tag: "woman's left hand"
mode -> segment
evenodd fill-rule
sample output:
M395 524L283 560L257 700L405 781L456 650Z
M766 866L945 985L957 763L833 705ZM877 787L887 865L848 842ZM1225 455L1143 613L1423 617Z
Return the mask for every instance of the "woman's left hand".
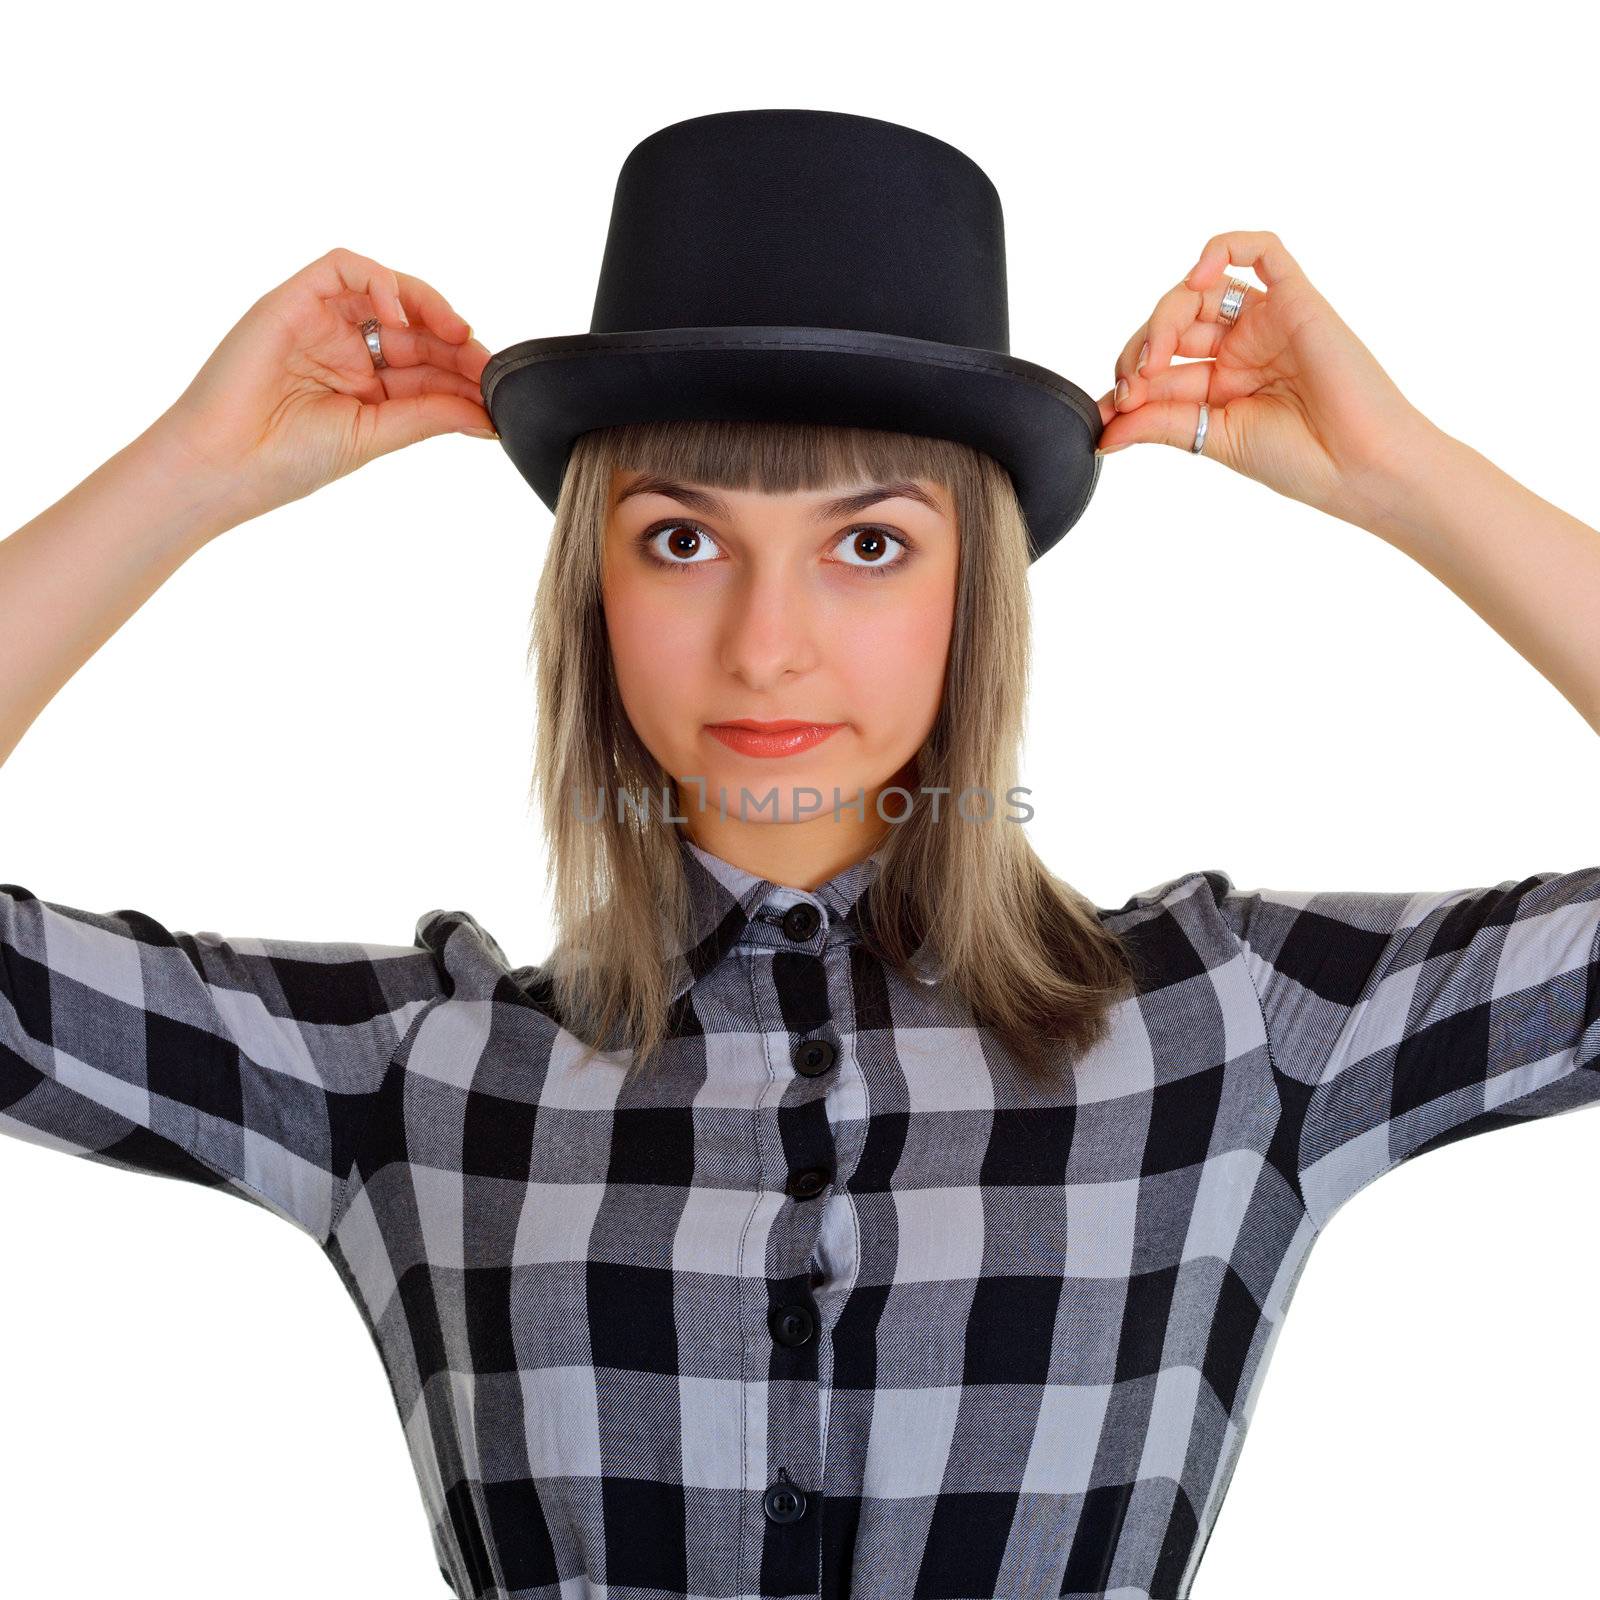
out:
M1107 454L1136 443L1162 443L1189 451L1194 441L1202 400L1209 406L1208 432L1201 452L1289 497L1358 524L1370 521L1421 435L1438 430L1410 404L1370 352L1313 286L1274 232L1239 231L1214 235L1187 276L1160 298L1148 320L1133 333L1116 363L1117 385L1098 401L1103 427L1099 448ZM1267 289L1250 288L1232 326L1217 318L1229 265L1252 267ZM1199 359L1173 364L1174 354Z

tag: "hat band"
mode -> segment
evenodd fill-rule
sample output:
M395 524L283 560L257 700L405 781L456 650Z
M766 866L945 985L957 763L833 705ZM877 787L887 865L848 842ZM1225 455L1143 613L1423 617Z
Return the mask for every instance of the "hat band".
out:
M1047 369L1008 354L971 347L954 347L909 336L850 330L829 330L820 338L817 330L775 326L769 328L714 330L687 337L681 330L640 330L617 334L589 334L536 339L510 346L493 357L481 377L486 409L498 382L508 373L536 363L609 351L665 353L697 350L778 348L910 359L921 365L1007 376L1036 386L1075 410L1097 435L1100 424L1098 409L1087 396L1055 380ZM968 357L951 353L960 348L970 351Z

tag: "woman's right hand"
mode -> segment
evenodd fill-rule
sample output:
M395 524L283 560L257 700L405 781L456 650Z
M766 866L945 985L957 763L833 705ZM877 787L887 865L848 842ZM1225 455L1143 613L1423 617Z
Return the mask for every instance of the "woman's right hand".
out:
M226 501L232 521L242 521L310 493L377 457L436 434L480 430L495 438L478 382L490 352L470 335L470 327L431 285L343 248L335 248L259 298L224 338L177 401L153 427ZM375 370L360 324L377 316L387 367Z

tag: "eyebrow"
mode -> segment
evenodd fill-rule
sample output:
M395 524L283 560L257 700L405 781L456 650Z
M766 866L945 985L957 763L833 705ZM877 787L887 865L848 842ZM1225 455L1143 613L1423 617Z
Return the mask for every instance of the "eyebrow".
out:
M903 497L916 501L941 514L943 509L929 493L916 483L905 481L881 485L824 502L815 510L813 520L820 523L851 515L884 500ZM645 476L625 488L616 500L617 507L634 495L654 493L676 500L692 510L725 521L732 520L733 513L727 503L715 494L654 476Z

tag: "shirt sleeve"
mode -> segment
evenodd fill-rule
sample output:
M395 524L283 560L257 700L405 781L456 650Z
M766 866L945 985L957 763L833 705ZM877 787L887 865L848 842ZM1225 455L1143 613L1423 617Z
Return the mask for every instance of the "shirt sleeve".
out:
M211 1186L267 1208L326 1244L359 1136L388 1066L417 1015L444 991L434 952L417 946L229 938L210 932L173 932L140 910L93 912L44 901L23 887L0 883L0 1133L123 1168Z
M1276 1081L1297 1134L1297 1178L1308 1213L1318 1229L1358 1190L1408 1159L1458 1139L1595 1104L1600 1094L1600 866L1565 873L1545 872L1487 887L1421 892L1236 890L1224 872L1204 874L1237 939L1258 993Z

